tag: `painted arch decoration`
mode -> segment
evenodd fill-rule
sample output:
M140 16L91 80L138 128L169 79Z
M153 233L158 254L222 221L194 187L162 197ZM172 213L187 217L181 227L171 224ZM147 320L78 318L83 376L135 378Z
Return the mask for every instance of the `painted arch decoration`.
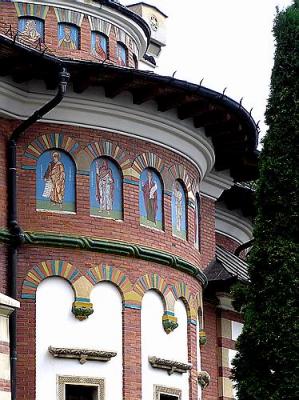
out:
M48 260L40 263L35 266L28 272L26 277L24 281L23 281L21 298L29 300L36 300L36 292L39 284L45 279L51 277L57 276L62 278L68 281L71 285L76 294L76 291L74 285L77 280L82 276L79 270L71 264L65 261L59 260Z
M162 317L162 322L164 330L168 334L178 327L177 319L175 316L174 310L175 298L170 286L166 282L163 278L156 274L146 274L138 279L132 290L140 296L140 303L144 295L147 291L152 289L156 291L161 295L163 303L164 309L164 313Z
M89 175L91 165L93 161L97 158L104 157L108 157L114 160L119 166L122 171L123 176L129 175L129 171L131 163L129 157L125 151L115 143L108 141L101 141L88 144L84 149L80 151L76 157L78 168L78 173L82 175Z
M49 9L49 6L45 6L31 3L16 2L14 3L16 10L18 18L19 17L33 17L45 20Z
M101 264L103 265L96 266L90 269L87 273L87 277L93 285L95 285L100 282L106 281L114 283L119 289L124 299L126 294L132 290L132 285L128 277L124 274L118 269L111 265Z
M71 137L61 133L50 133L48 134L42 135L33 140L28 146L24 153L22 169L29 170L35 170L37 162L42 153L46 151L54 148L58 149L63 150L68 153L76 160L77 154L80 149L79 144Z

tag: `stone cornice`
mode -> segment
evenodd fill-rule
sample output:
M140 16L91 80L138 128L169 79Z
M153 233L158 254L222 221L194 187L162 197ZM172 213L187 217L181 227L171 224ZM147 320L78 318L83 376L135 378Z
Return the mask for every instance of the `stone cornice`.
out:
M57 233L39 232L32 232L24 231L25 241L25 245L46 246L61 248L69 248L97 252L131 257L153 262L169 266L189 274L199 280L204 287L207 285L207 279L204 273L193 264L182 258L169 253L160 251L156 249L151 248L140 245L129 243L82 236L62 235ZM9 243L13 238L6 229L0 228L0 242Z

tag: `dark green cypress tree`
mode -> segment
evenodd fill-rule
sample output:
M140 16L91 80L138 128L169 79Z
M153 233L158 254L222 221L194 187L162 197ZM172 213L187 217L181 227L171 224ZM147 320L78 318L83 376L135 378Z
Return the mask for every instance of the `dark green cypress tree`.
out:
M298 69L299 17L298 2L294 3L290 7L277 13L273 30L276 43L276 49L271 81L271 87L266 114L266 121L269 128L264 140L259 165L259 177L256 194L257 214L254 229L255 242L249 257L249 269L250 283L238 297L236 303L243 301L244 329L237 343L238 354L233 363L233 378L237 382L238 400L284 400L299 399L299 352L298 273L299 267L298 258L298 149L299 145L298 108Z

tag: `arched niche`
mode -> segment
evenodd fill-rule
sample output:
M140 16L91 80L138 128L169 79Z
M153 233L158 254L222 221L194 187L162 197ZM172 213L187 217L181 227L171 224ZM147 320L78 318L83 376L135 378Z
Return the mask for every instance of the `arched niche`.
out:
M194 245L197 250L200 250L200 240L201 242L200 231L201 213L200 202L200 198L199 193L196 193L195 199L194 218Z
M123 220L123 178L121 170L115 161L108 157L99 157L92 162L90 170L90 216L119 220Z
M164 216L163 203L164 191L163 182L158 171L152 168L145 168L140 175L139 186L139 202L140 224L147 227L162 230L164 229Z
M173 236L177 237L184 240L187 240L188 229L187 208L187 195L186 188L184 184L181 180L177 179L173 185L171 201L172 228L172 232Z
M62 213L76 213L76 167L74 162L70 155L58 148L53 148L42 153L37 160L36 169L36 207L37 211L48 211Z

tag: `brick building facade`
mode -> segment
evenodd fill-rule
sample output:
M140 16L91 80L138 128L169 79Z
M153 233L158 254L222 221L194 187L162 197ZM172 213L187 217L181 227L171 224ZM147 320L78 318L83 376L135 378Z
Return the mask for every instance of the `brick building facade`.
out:
M252 209L243 199L252 195L239 182L255 179L257 128L249 113L240 104L210 89L151 73L165 40L165 15L154 7L141 3L126 7L115 1L36 1L0 1L0 294L0 362L4 372L0 377L0 398L18 400L64 399L139 400L198 400L232 399L234 395L229 371L236 338L241 328L241 316L233 310L228 292L233 281L247 279L244 250L239 258L233 253L243 244L252 239L251 227ZM11 315L9 336L7 315Z

